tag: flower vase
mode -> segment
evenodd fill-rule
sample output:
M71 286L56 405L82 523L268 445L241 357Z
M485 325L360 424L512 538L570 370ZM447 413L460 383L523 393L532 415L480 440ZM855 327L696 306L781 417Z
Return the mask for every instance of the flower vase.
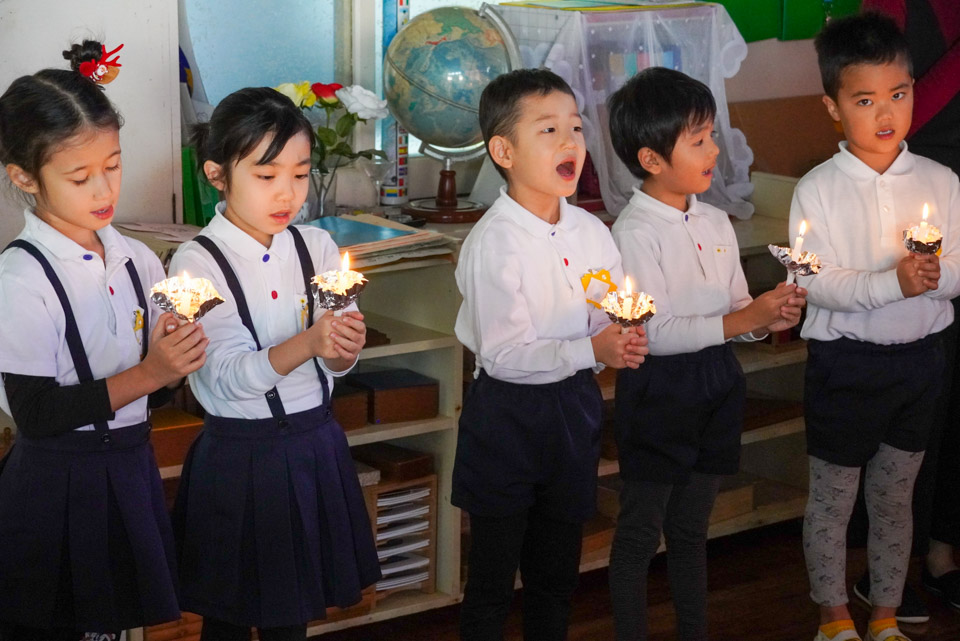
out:
M308 202L310 206L310 219L337 215L336 198L336 176L335 172L325 175L321 174L315 167L311 172L311 181L312 187Z

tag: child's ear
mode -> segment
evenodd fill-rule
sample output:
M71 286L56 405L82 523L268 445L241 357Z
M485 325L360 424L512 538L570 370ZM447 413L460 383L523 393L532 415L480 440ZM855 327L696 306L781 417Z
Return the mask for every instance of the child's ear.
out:
M210 160L204 162L203 171L211 185L215 187L218 191L225 192L225 181L223 178L222 169L221 165Z
M23 191L31 194L35 194L39 193L40 189L38 181L17 164L11 164L6 165L6 171L10 179L15 186Z
M829 95L824 95L822 98L823 103L826 107L829 114L834 121L839 122L840 118L838 108L836 103Z
M512 159L512 146L506 137L500 135L491 137L488 146L488 150L492 159L496 164L505 169L511 169L513 164Z
M651 175L656 175L662 172L661 157L659 154L648 147L642 147L637 153L637 157L640 165Z

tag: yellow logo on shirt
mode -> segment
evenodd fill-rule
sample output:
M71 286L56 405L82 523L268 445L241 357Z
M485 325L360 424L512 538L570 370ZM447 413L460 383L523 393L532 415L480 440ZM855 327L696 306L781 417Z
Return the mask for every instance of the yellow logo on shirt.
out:
M598 308L601 307L600 301L605 297L607 293L617 290L617 286L612 282L612 278L608 270L603 269L599 270L591 270L581 276L581 280L586 296L587 302Z
M141 343L142 330L144 329L144 320L143 315L140 309L136 309L134 313L133 329L138 341L138 344Z

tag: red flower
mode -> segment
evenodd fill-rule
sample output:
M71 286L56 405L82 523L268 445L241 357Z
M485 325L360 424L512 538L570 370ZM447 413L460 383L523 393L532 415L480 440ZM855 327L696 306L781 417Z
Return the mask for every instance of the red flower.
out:
M335 104L338 100L336 95L336 91L344 87L338 83L331 83L327 84L321 83L314 83L311 87L312 92L317 96L318 100L326 104Z

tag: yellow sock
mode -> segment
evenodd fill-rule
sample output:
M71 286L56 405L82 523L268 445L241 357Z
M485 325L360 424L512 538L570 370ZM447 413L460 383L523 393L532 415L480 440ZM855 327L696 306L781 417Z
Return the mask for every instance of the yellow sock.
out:
M846 619L844 620L838 620L820 626L820 629L827 638L832 638L841 632L848 630L855 630L854 622L850 619Z
M884 630L893 627L897 627L896 618L894 617L890 617L888 618L869 621L870 634L875 637L880 634Z

